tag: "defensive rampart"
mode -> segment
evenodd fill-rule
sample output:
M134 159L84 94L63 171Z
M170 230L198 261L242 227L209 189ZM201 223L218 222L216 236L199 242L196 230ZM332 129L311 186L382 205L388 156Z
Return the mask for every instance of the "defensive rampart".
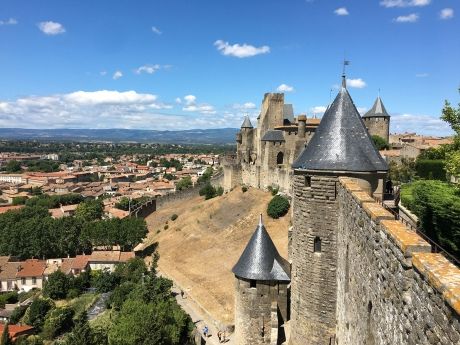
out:
M337 246L338 250L337 322L336 343L341 345L372 344L384 345L405 344L460 344L460 270L440 254L431 253L431 246L415 233L407 228L371 198L362 192L361 188L350 179L340 177L337 189L339 209Z

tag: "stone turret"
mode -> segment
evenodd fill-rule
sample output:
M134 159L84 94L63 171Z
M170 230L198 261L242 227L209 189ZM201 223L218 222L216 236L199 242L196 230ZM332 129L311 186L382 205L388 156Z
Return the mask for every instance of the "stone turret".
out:
M246 116L241 126L241 129L239 133L239 142L237 139L237 148L240 158L245 163L251 163L251 156L253 149L253 137L254 129L250 120L248 116Z
M368 130L370 135L376 135L381 137L387 141L388 144L389 140L390 115L387 112L379 95L376 100L372 108L363 116L363 120L365 125Z
M293 192L294 198L293 205L292 262L291 305L291 330L290 345L314 345L335 344L337 289L337 243L338 221L337 183L340 176L352 177L369 194L381 195L383 188L383 180L388 169L387 165L374 146L361 118L346 88L345 76L343 78L342 87L336 98L324 115L312 139L293 164L294 173Z
M297 119L298 119L298 137L301 138L305 138L306 132L306 123L307 119L306 115L299 115Z
M262 215L255 231L237 263L232 270L235 275L235 336L236 344L241 345L279 344L285 340L282 324L288 320L288 293L287 289L290 279L288 262L281 257L262 222Z

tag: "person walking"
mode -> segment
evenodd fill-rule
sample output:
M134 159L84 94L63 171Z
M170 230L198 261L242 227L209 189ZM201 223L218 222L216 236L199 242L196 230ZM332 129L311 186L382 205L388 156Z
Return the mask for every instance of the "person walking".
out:
M203 334L206 339L208 336L209 330L207 326L205 325L203 329Z

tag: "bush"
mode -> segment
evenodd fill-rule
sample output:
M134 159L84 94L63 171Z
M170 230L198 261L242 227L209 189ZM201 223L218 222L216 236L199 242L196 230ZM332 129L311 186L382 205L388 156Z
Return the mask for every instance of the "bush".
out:
M217 195L217 191L216 190L210 183L207 183L204 187L200 189L199 194L201 196L205 196L205 200L207 200L213 198Z
M26 324L34 327L40 331L45 321L46 316L49 311L54 308L54 304L52 300L46 299L36 298L32 303L28 309L26 315L25 319Z
M92 278L92 286L96 288L97 292L102 293L108 292L113 290L119 283L119 277L116 275L106 270L102 270L104 271L98 271L93 273Z
M12 205L22 205L26 204L26 202L28 198L25 196L19 196L17 197L13 197L12 201Z
M280 195L275 195L269 203L267 208L267 212L269 216L275 219L276 219L285 215L289 209L290 206L289 201L287 198Z
M387 141L383 138L377 135L372 135L372 139L374 143L378 150L382 150L390 148L389 147Z
M243 193L247 192L248 188L247 186L242 186L242 191Z
M44 337L50 340L68 331L73 327L73 321L74 311L68 307L62 308L57 308L51 311L46 319L43 327L43 331Z
M417 159L415 166L417 174L420 178L433 180L437 180L446 181L446 177L445 162L442 160L433 160Z
M224 192L224 190L222 186L219 186L216 190L216 195L218 196L222 196Z
M29 306L22 305L17 307L16 307L10 317L9 322L11 324L15 324L19 323L21 319L24 315L28 307Z
M10 291L12 292L7 292L3 294L0 295L0 308L4 308L5 304L17 303L18 301L18 293L15 291Z
M170 226L166 224L164 227L164 230L167 230L169 227Z
M178 215L177 214L173 214L171 217L171 220L174 221L178 218Z
M424 233L458 258L460 258L460 193L454 186L444 182L433 180L423 180L412 183L410 186L403 186L404 196L403 202L419 219L421 227ZM411 192L412 199L406 196Z

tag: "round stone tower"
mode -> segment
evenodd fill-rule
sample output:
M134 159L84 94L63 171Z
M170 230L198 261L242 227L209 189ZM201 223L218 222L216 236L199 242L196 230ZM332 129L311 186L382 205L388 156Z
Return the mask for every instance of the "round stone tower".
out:
M262 215L255 231L237 263L232 270L235 275L235 344L243 345L280 344L285 341L284 329L282 326L288 319L288 285L290 281L289 268L289 263L280 256L262 222Z
M363 117L363 121L371 136L376 135L386 140L387 144L389 141L390 116L387 112L379 95L376 100L373 106Z
M291 294L291 324L290 345L318 345L335 344L337 285L337 246L338 218L337 185L339 176L347 176L352 178L371 194L381 195L383 188L383 180L388 169L387 165L375 148L360 116L346 88L345 76L343 78L341 90L324 115L312 139L293 164L294 173L293 192L293 226L291 251L292 271Z
M241 158L242 162L247 163L251 163L251 155L253 147L253 135L254 129L248 116L246 116L241 126L241 131L240 129L239 136L238 145L237 149Z

